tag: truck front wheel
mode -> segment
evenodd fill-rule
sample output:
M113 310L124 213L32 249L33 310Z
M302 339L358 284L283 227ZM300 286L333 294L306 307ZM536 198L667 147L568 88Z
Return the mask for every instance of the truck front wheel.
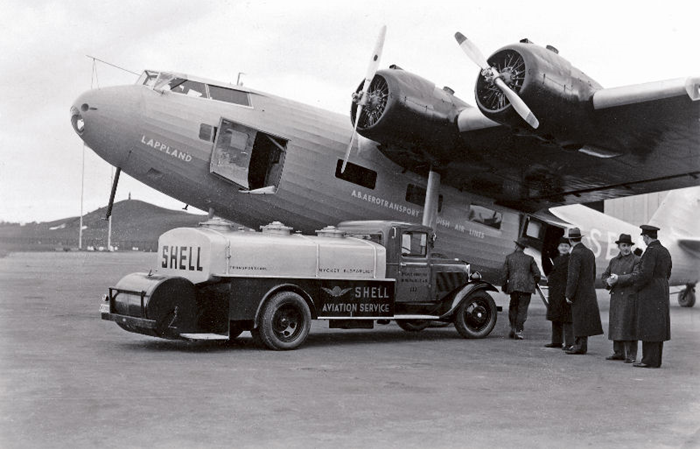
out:
M275 350L288 350L297 348L304 342L308 335L311 323L311 314L308 306L301 296L293 292L285 291L276 294L266 302L263 308L259 325L259 337L268 348Z
M497 318L497 308L493 299L485 291L477 291L464 300L457 309L453 318L455 326L460 335L465 338L483 338L490 334L496 324Z

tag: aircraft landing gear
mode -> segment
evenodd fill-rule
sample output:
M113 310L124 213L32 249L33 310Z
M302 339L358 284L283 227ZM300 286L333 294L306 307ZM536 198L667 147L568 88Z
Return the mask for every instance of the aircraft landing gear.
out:
M685 289L678 293L678 302L681 307L694 307L696 299L695 289L695 285L688 284Z

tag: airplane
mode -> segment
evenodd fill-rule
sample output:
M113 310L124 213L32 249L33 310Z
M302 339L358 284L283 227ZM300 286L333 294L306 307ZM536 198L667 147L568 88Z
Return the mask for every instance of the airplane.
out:
M476 82L476 108L455 96L453 91L393 65L378 71L385 32L382 28L365 77L353 95L350 118L245 87L174 72L145 70L134 85L107 87L88 91L77 97L70 111L72 127L86 145L117 169L110 200L112 205L120 170L155 189L192 206L252 228L277 220L305 233L345 220L379 219L418 222L432 226L436 233L435 251L468 261L489 281L496 282L505 256L519 236L528 236L542 256L571 223L550 211L554 207L699 185L700 170L700 76L606 89L564 59L553 46L541 47L526 39L499 49L487 59L461 32L454 35L458 45L482 70ZM698 276L682 281L694 288ZM575 222L585 230L584 223L577 217Z

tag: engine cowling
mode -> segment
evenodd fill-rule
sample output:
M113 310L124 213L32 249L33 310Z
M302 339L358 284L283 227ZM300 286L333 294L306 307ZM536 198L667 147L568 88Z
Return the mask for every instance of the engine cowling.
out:
M379 148L386 156L403 166L412 165L406 162L407 152L411 153L410 157L413 161L430 159L434 162L443 158L449 149L454 148L460 136L456 126L456 118L460 110L465 108L466 104L454 96L450 90L437 88L435 84L421 77L393 66L390 70L379 70L373 79L368 92L367 104L363 108L357 128L359 134L381 144ZM351 110L351 118L354 122L357 108L357 104L353 102ZM356 92L361 90L361 85Z
M489 65L496 68L501 75L503 80L528 106L540 122L540 126L536 131L529 127L517 113L499 89L480 75L477 80L475 91L477 106L484 115L493 121L516 128L522 128L548 138L556 140L563 145L580 140L572 128L573 123L579 131L590 125L592 106L590 100L594 92L602 87L558 54L557 50L550 46L544 48L526 41L501 48L488 58Z

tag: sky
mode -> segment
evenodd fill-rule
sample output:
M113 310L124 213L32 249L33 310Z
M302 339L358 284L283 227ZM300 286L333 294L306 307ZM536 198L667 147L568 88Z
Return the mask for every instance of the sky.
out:
M501 47L526 37L538 44L555 46L565 58L607 88L667 79L700 75L697 22L700 17L700 2L682 1L498 1L309 1L172 0L168 1L97 0L25 1L3 0L0 18L0 174L0 222L50 221L80 215L82 207L84 214L108 204L113 168L84 146L70 125L69 109L73 101L87 89L134 83L137 76L89 58L94 57L136 73L148 69L177 71L215 80L235 83L240 72L243 85L344 114L350 109L350 95L364 76L381 25L388 25L380 69L395 64L443 86L450 86L462 100L474 105L473 92L478 70L457 45L453 33L460 31L478 45L486 57ZM116 200L132 198L179 210L183 205L122 174Z

